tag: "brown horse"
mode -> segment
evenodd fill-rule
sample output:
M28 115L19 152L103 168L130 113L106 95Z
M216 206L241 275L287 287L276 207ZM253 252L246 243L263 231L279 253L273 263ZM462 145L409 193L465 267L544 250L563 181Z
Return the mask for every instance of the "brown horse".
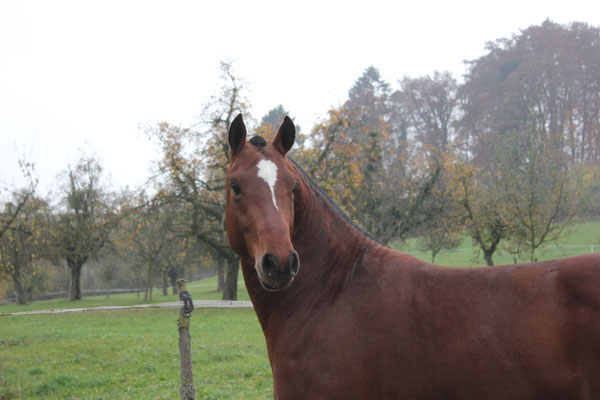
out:
M229 138L231 160L227 177L227 230L231 246L240 255L245 283L264 333L273 374L275 398L279 400L302 399L600 399L600 256L596 254L523 265L474 268L452 268L433 265L380 244L351 222L332 201L286 154L295 142L294 123L286 117L274 140L269 143L257 136L246 142L246 129L240 114L231 124Z

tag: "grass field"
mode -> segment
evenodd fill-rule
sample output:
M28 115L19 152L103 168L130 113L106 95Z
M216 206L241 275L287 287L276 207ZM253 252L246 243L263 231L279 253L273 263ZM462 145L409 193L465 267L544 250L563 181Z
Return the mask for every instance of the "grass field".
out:
M593 252L600 252L600 221L591 221L593 222L579 223L574 225L569 231L564 240L556 244L549 244L536 251L536 258L540 261L550 259L568 257ZM448 266L484 266L486 265L482 254L478 256L472 245L470 238L465 238L462 243L456 250L448 251L443 250L436 256L435 261L436 264ZM409 253L417 257L430 262L431 260L431 254L420 250L417 239L410 239L402 243L397 243L391 244L395 249ZM501 244L499 250L493 255L494 265L513 264L513 255L505 250ZM530 260L526 259L519 259L519 262L527 262Z
M0 328L0 399L178 399L179 379L179 359L177 337L177 310L152 309L103 312L1 317ZM272 399L272 379L263 336L255 317L254 310L197 310L193 312L191 325L193 362L197 399Z
M179 363L177 323L178 311L174 309L118 310L117 311L38 315L8 316L0 317L0 400L19 399L178 399L179 381ZM272 378L263 335L253 309L239 310L194 310L191 320L192 352L197 399L272 399ZM74 303L64 300L45 300L22 306L12 304L0 306L1 313L39 309L84 308L105 305L131 305L143 303L143 296L138 297L134 294L113 295L107 300L105 296L88 297ZM189 283L188 288L194 299L220 299L221 294L216 291L216 277ZM156 291L153 296L153 303L176 301L176 295L164 296ZM241 281L237 295L241 301L249 298Z
M177 340L177 309L144 309L136 310L40 315L6 316L0 317L0 400L19 399L178 399L179 377L179 360ZM197 399L272 399L272 380L263 336L253 310L195 310L191 318L192 352ZM539 253L538 259L553 258L590 252L590 244L596 244L595 251L600 251L600 221L576 225L561 247L550 246ZM143 303L143 296L121 295L88 297L75 303L62 300L46 300L24 306L10 305L0 306L0 313L38 309L94 307L104 305L130 305ZM474 260L471 242L466 240L456 252L439 254L435 262L444 265L483 265L483 260ZM221 294L216 292L216 277L188 284L188 288L194 299L219 299ZM426 260L430 258L428 254L418 251L414 240L402 244L400 248ZM152 302L176 301L176 295L165 296L155 291ZM495 257L496 264L512 262L512 254ZM248 295L240 281L238 296L240 300L248 300Z

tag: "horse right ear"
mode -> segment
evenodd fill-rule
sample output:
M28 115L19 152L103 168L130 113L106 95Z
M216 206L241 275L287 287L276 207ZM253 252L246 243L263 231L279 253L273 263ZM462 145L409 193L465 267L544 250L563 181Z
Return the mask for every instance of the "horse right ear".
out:
M235 117L230 126L228 136L229 143L230 149L230 157L240 151L245 143L246 139L246 129L243 118L241 113Z

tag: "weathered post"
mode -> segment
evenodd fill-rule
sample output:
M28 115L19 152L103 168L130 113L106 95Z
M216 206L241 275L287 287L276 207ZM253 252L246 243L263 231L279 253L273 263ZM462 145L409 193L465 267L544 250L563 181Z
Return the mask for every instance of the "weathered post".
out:
M180 400L195 400L195 389L193 379L191 352L190 317L194 307L192 299L186 288L185 280L180 278L177 282L177 287L180 301L183 301L183 307L179 309L178 327L179 335L180 371L181 380L180 391Z

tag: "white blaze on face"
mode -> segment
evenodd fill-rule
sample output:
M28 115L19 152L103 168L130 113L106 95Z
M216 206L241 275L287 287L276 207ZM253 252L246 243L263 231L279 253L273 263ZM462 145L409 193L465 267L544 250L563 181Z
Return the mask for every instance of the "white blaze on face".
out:
M274 190L277 177L277 167L275 163L269 160L263 159L257 164L258 170L258 176L266 182L269 187L271 191L273 203L278 211L278 207L276 201Z

